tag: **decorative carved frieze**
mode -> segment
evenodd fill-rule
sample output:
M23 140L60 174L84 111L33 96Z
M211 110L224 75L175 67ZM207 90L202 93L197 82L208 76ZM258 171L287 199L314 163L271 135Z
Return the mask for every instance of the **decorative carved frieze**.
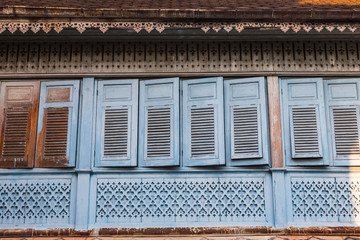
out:
M165 41L143 42L80 42L10 43L0 43L0 73L88 73L99 73L103 74L110 73L187 73L193 73L258 72L310 72L315 71L319 72L360 71L360 42L356 41L300 41L256 42L214 41L199 42L195 41Z
M294 224L300 225L305 222L308 224L324 225L337 224L351 224L360 220L360 178L338 177L295 178L291 178L291 201L292 215L291 217Z
M31 226L55 224L70 224L70 217L71 179L32 179L13 179L1 180L0 187L0 225L13 227L18 226Z
M223 178L211 177L197 177L147 178L139 178L109 179L104 178L98 179L97 183L96 200L96 223L105 226L112 223L124 224L126 225L140 223L149 225L154 224L158 226L167 226L173 224L181 225L195 223L218 223L223 222L237 224L266 225L269 217L266 213L265 194L265 179L262 177L236 177Z
M154 30L160 33L167 29L180 28L186 28L191 29L195 28L200 29L206 33L210 30L217 32L223 30L227 32L234 31L239 33L248 28L278 29L284 32L292 31L297 32L302 31L309 32L312 30L319 32L324 31L331 32L335 30L342 32L346 30L354 32L360 27L360 23L308 23L286 22L275 23L273 22L197 22L87 22L83 21L79 22L45 21L33 22L23 21L0 21L0 33L4 32L7 30L12 33L19 31L23 33L30 31L37 34L40 30L47 33L53 30L58 33L59 33L65 29L76 29L80 34L89 29L97 29L104 33L110 29L123 30L132 30L138 33L143 30L149 33Z

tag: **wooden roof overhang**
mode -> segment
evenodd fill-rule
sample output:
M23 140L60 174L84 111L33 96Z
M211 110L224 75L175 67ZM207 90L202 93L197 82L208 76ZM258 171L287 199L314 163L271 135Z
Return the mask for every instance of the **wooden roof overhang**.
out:
M201 4L201 0L194 0L193 5L185 1L158 0L150 1L134 0L134 6L125 5L121 9L119 5L127 0L114 0L98 1L94 0L64 1L45 0L42 6L34 0L28 1L34 5L21 5L21 0L14 0L18 5L6 5L4 0L0 0L0 62L3 66L0 70L4 77L55 76L75 75L90 76L119 76L120 71L123 75L148 75L151 71L155 76L177 74L230 74L266 75L282 73L287 76L291 73L296 74L337 74L346 72L351 75L358 75L360 50L360 0L334 0L352 2L357 4L339 5L300 5L297 0L255 0L247 5L243 0L226 0L227 7L222 1L206 0L208 5ZM259 6L260 1L269 3L269 6ZM107 6L112 1L114 8ZM212 3L220 6L211 8ZM331 1L329 0L310 0L314 1ZM244 7L235 7L236 3ZM186 5L171 6L182 3Z
M11 5L6 0L0 0L0 33L8 31L12 33L19 31L23 33L30 31L36 33L43 31L47 33L53 30L58 33L65 29L75 29L81 33L90 29L98 29L105 34L109 29L132 30L138 33L143 30L150 32L154 31L161 32L168 29L200 29L204 32L211 30L218 32L222 30L226 32L241 32L245 29L279 29L284 32L291 30L295 32L309 32L313 30L320 32L324 30L330 32L337 30L341 32L346 31L354 32L360 28L360 0L354 0L264 0L255 0L251 2L241 0L211 1L213 0L179 1L164 0L160 1L148 1L136 0L132 1L120 0L94 1L96 0L62 1L47 0L43 1L35 0L27 1L19 0L11 1Z

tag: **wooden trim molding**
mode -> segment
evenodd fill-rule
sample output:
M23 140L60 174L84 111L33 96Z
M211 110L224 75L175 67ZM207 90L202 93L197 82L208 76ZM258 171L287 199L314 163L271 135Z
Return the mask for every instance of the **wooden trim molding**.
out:
M0 230L0 237L15 237L19 238L30 237L75 237L118 236L152 236L156 235L163 236L177 236L182 237L187 235L200 236L205 234L214 236L214 234L226 236L228 234L236 235L267 236L282 236L286 235L293 236L305 236L309 235L316 236L347 236L351 235L356 236L360 235L360 227L347 227L343 226L333 227L307 227L303 228L297 227L282 228L262 227L236 227L186 227L164 228L103 228L88 230L76 230L72 228L55 228L43 230L29 229L4 229Z
M282 147L281 124L280 108L279 93L279 81L278 77L273 77L269 76L271 77L267 77L268 99L269 112L270 134L270 142L271 156L272 168L283 168L283 154Z
M301 32L309 32L313 30L317 32L332 32L335 30L342 32L346 31L354 32L360 28L360 24L356 23L313 23L291 22L219 22L147 22L126 22L82 21L68 21L64 20L56 21L40 21L30 22L27 20L2 20L0 23L0 34L7 31L14 33L18 31L22 33L30 32L37 33L41 30L46 33L52 31L59 33L66 29L76 29L80 34L90 29L97 29L104 33L110 29L123 30L131 30L138 33L142 31L149 33L153 31L156 31L160 33L167 29L181 28L190 29L196 28L201 30L205 33L209 31L219 32L221 30L228 32L234 31L239 33L248 28L269 29L269 30L278 29L285 33L285 32L292 31L296 33Z

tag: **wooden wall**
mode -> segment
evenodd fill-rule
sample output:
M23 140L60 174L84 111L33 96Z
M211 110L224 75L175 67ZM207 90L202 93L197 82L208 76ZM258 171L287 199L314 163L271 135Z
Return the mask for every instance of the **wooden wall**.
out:
M157 228L157 233L163 231L159 227L170 228L181 227L183 232L196 231L192 227L223 227L216 231L221 233L227 227L257 227L267 233L272 229L279 232L284 228L322 226L350 226L353 232L359 232L360 213L360 168L356 166L288 166L284 161L282 125L280 113L281 91L278 76L307 75L336 76L358 76L360 68L360 41L264 41L260 42L230 41L165 41L119 42L40 42L0 43L0 78L4 81L19 79L31 80L63 78L69 80L80 79L79 119L77 135L76 166L69 168L0 169L0 229L21 228L33 228L32 233L39 229L54 228L82 230L93 235L102 234L91 229L105 229L113 235L119 233L121 227L123 235L131 228L134 234ZM268 141L265 147L270 151L271 163L260 166L233 167L143 168L95 167L94 135L98 84L103 78L126 77L147 77L155 76L160 77L171 75L181 77L181 81L188 81L185 76L243 76L263 76L266 83L262 89L267 92L267 115L269 122Z
M56 42L0 43L0 74L18 73L41 74L45 73L50 74L60 73L65 74L76 73L91 74L108 74L165 73L169 74L178 73L217 73L301 72L309 74L311 72L342 72L346 71L353 72L360 70L360 41L280 41L263 42L225 41L203 41L123 42Z

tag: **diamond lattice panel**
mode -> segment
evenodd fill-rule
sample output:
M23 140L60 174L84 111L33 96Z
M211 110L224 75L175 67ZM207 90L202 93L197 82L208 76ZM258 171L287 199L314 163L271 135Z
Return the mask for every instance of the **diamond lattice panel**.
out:
M23 179L17 180L2 180L0 183L0 224L16 226L15 225L23 226L21 225L46 224L70 224L70 208L71 186L71 179L41 179L33 180Z
M309 224L313 223L319 225L340 224L358 222L360 219L360 179L331 177L315 178L297 178L291 178L292 216L294 222L306 222Z
M252 225L261 224L266 222L264 177L252 178L231 178L197 177L190 176L186 178L175 177L171 178L137 178L115 179L97 179L96 213L95 220L96 223L144 223L148 225L165 226L175 225L179 226L194 223L202 223L221 222Z

